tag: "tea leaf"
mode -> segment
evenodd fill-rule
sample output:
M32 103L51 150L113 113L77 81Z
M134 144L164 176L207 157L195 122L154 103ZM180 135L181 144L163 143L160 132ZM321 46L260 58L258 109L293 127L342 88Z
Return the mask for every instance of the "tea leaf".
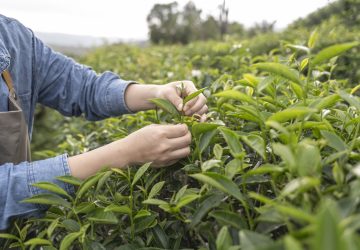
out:
M131 185L134 186L139 180L147 170L150 167L151 163L150 161L150 163L146 163L138 169L134 176L133 180Z
M20 241L20 238L16 237L15 235L4 233L0 233L0 238L7 239L15 240Z
M283 189L279 197L284 197L294 193L298 193L296 194L302 193L312 188L316 187L320 185L320 180L316 178L308 177L303 177L295 179L294 179L287 184Z
M351 105L355 107L360 111L360 101L358 97L353 95L351 95L347 93L344 91L339 91L339 94L341 97L343 99Z
M231 152L234 157L238 156L243 150L243 148L239 141L239 137L238 134L233 131L229 129L224 127L220 127L219 130L222 134L229 147Z
M217 134L217 130L213 130L205 133L200 136L199 147L200 153L203 153L206 148L210 145L211 141L215 136Z
M325 250L329 250L346 249L341 239L342 232L339 226L340 218L339 214L338 209L334 203L335 202L328 202L324 203L318 216L316 221L315 238L313 245L314 249Z
M137 212L134 218L135 219L143 217L150 216L151 214L149 211L145 210L141 210Z
M52 243L48 240L39 238L33 238L25 242L24 243L25 246L31 246L46 245L50 245L51 247Z
M159 242L163 249L169 249L169 238L161 227L160 225L157 225L152 228L152 230L153 234L156 241Z
M185 206L190 203L199 198L200 196L196 194L187 194L183 196L179 199L179 200L176 205L175 210L178 210L184 206Z
M232 245L232 239L230 235L226 226L223 226L219 233L218 234L216 241L216 249L221 250L228 250Z
M221 159L223 153L223 149L219 144L215 144L213 148L213 152L216 159L219 160Z
M295 83L291 82L290 85L295 94L296 94L297 98L302 99L304 99L305 95L303 90L300 85L299 85Z
M302 250L303 248L300 243L299 241L298 241L293 237L289 235L288 235L284 238L284 242L285 248L287 250Z
M315 44L318 39L318 29L316 28L317 29L313 30L308 41L308 46L310 49L314 48Z
M79 223L78 223L75 221L71 219L66 219L61 222L61 223L66 229L66 230L71 232L75 232L79 231L81 227L80 227Z
M254 232L247 230L241 230L239 233L241 249L254 250L263 248L268 247L273 243L271 239L268 237L264 235Z
M338 94L334 94L323 98L321 98L321 100L317 102L312 103L310 106L315 108L319 110L325 109L333 106L334 105L341 99L339 95Z
M346 43L333 45L326 48L320 51L314 58L311 62L313 66L318 65L325 61L330 59L343 53L359 45L359 42L349 42L351 43Z
M153 103L158 107L165 111L166 112L173 115L174 116L179 117L180 115L180 114L176 107L169 101L165 99L157 98L152 99L148 100Z
M334 133L329 131L321 131L321 135L327 140L329 146L335 149L340 152L342 151L346 151L348 148L348 147L344 141L338 136Z
M286 109L273 114L273 115L270 116L267 121L271 121L284 122L294 119L298 118L302 118L306 115L316 112L317 110L312 108L304 107L293 107Z
M320 151L317 146L312 145L303 141L299 143L297 149L296 153L297 171L300 176L313 176L319 174L321 170L321 158Z
M60 250L65 250L69 249L72 244L73 246L73 242L82 235L82 232L73 232L75 233L71 233L65 236L61 242L60 246Z
M250 147L254 150L264 159L266 159L265 142L263 138L257 135L251 134L247 136L240 136L241 140L242 140Z
M60 218L56 218L58 219L53 220L49 226L48 226L47 230L47 234L48 238L50 238L57 226L58 226Z
M193 174L189 176L216 188L227 194L231 195L237 199L242 202L245 201L245 198L241 193L238 186L233 182L224 176L221 175L216 173L208 172L204 172L206 173Z
M329 122L328 123L325 119L321 122L307 121L305 121L301 123L297 123L291 124L287 126L287 129L292 130L306 129L327 130L332 131L334 130Z
M302 51L308 53L310 52L310 49L308 47L300 45L288 44L285 46L288 47L298 51Z
M233 90L225 90L227 91L220 92L216 94L215 94L212 96L218 97L222 97L228 99L230 99L242 102L246 102L252 104L256 104L256 101L251 97L239 91Z
M97 192L99 192L102 187L103 187L105 183L113 173L112 171L106 171L103 175L99 180L97 184L96 191Z
M147 230L156 226L157 224L157 219L156 221L157 215L152 214L152 215L144 217L137 218L135 221L135 233L139 233L145 230Z
M62 176L56 177L56 179L61 181L67 183L77 186L80 186L82 182L82 181L72 176L68 176L70 175L66 176Z
M62 206L68 208L72 207L71 206L71 204L67 201L61 197L57 195L53 194L38 194L40 195L35 195L29 198L24 199L22 202L29 203L41 204L48 205Z
M272 146L275 154L279 155L284 162L286 163L289 168L290 171L294 172L295 170L296 163L296 159L294 154L291 149L288 145L284 145L279 143L274 143Z
M148 196L148 199L151 199L152 198L159 193L163 186L164 186L165 182L166 181L163 181L156 183L152 188Z
M92 176L82 183L79 188L76 194L76 198L77 200L81 198L91 187L97 183L100 178L105 174L103 173L99 173L93 176Z
M212 194L203 201L202 201L200 205L193 214L189 227L192 228L198 224L202 219L211 209L217 207L221 202L222 197L223 199L223 195L217 194Z
M246 223L240 214L238 213L233 212L225 210L218 210L220 211L215 211L210 213L209 215L214 218L222 224L222 225L231 226L239 230L242 229L247 229L248 227L246 224Z
M205 89L206 91L206 88L201 88L203 89L200 89L194 92L187 96L183 99L183 106L185 106L185 104L199 95L204 92Z
M112 204L108 206L104 209L104 212L109 212L109 211L122 214L131 214L132 212L130 208L128 206L124 205L120 206L115 204Z
M106 224L117 224L118 222L118 220L114 213L110 211L105 211L104 209L100 208L96 208L95 210L90 213L88 218L89 220L97 223Z
M257 63L259 64L254 64L253 67L264 71L269 72L282 77L299 84L301 85L302 83L300 79L296 73L290 68L282 64L278 63Z
M162 200L156 199L148 199L142 202L143 204L158 205L167 205L168 203Z
M312 215L297 208L276 203L276 202L256 193L250 191L249 196L249 197L260 201L266 204L274 206L276 210L277 210L281 213L289 216L299 220L304 221L311 223L315 221L314 217Z
M66 191L57 185L53 183L49 182L39 182L32 184L32 185L41 189L45 190L58 194L71 198L72 198Z
M300 64L300 71L303 71L305 69L309 62L309 58L306 58L302 60Z
M255 76L251 74L243 74L244 79L251 85L249 86L256 88L260 81Z
M209 123L195 123L192 127L192 133L195 138L199 138L201 134L203 134L210 131L214 130L220 126L219 124Z
M184 186L178 190L178 191L175 196L174 201L175 202L177 202L185 193L187 189L187 185Z

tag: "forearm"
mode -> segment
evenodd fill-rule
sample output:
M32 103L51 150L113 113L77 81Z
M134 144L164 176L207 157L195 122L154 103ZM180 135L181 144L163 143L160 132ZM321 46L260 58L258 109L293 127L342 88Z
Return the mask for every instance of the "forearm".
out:
M123 168L127 166L130 162L130 158L125 145L124 140L119 140L106 145L85 153L79 155L73 156L68 159L70 169L73 176L77 178L84 179L94 174L99 170L104 167L110 167Z
M127 87L125 94L125 101L128 108L133 112L147 110L155 108L155 105L148 100L150 99L159 97L159 87L162 85L158 85L146 84L148 85L140 84L131 84L131 85Z
M38 214L45 208L43 205L28 203L21 203L24 199L29 198L35 195L49 192L32 185L39 182L51 182L63 189L70 195L74 195L75 191L73 186L64 182L57 180L56 177L70 174L67 163L67 159L66 155L61 155L59 156L39 161L34 161L30 163L25 162L15 165L11 163L7 163L0 166L0 230L4 229L8 226L11 219L17 216L26 216Z

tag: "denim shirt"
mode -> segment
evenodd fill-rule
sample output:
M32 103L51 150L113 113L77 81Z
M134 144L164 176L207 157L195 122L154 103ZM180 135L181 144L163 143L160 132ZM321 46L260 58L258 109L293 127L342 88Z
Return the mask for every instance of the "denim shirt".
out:
M39 103L55 109L65 116L79 116L83 113L88 120L98 120L130 112L125 104L124 93L130 81L124 81L111 71L99 75L90 68L77 63L73 60L51 49L35 36L33 32L14 19L0 15L0 72L2 73L5 69L9 70L14 82L14 86L27 122L30 138L32 133L35 105ZM24 199L43 192L31 184L42 181L54 182L71 194L74 194L74 188L68 184L57 181L56 176L71 175L66 154L52 158L31 162L23 162L19 164L7 163L0 166L0 230L8 228L10 220L19 216L40 215L44 206L20 202ZM8 89L0 76L0 111L8 111Z

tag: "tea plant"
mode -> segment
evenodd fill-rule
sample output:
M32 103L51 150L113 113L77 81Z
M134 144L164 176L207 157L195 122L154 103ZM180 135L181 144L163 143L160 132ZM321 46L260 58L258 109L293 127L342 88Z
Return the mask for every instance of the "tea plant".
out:
M54 249L356 249L360 244L359 230L360 160L359 114L360 101L356 94L360 86L343 79L334 79L333 73L337 66L337 57L349 50L359 48L359 42L338 44L313 52L317 37L316 30L311 36L306 46L287 43L276 52L253 58L244 49L235 49L231 46L220 44L212 62L205 58L203 62L195 55L185 67L175 66L174 70L179 69L178 78L186 78L186 66L190 72L196 64L203 73L199 80L202 84L199 91L184 98L184 104L203 92L208 96L210 111L206 123L199 123L195 117L186 117L167 101L162 99L150 100L158 107L157 111L142 112L79 128L73 128L74 132L60 148L71 153L77 153L124 136L128 133L151 123L173 123L184 122L190 127L193 139L191 156L170 167L162 169L152 169L149 163L140 167L132 166L124 170L106 168L83 182L70 177L58 178L77 187L76 196L72 198L60 187L50 183L39 183L35 185L46 192L24 201L49 206L45 217L30 219L14 227L15 231L0 236L7 239L7 247ZM171 58L163 54L155 54L161 58ZM142 70L132 69L140 75ZM170 62L163 59L165 67ZM161 68L156 74L163 74Z

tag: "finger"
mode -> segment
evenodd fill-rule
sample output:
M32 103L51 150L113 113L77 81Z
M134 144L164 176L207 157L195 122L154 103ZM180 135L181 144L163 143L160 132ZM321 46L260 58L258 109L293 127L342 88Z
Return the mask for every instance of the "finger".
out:
M170 153L169 154L169 158L170 160L181 159L189 155L190 155L191 152L190 147L184 147L186 148L182 148L174 151Z
M190 108L198 101L199 97L199 96L196 97L186 103L183 109L184 113L185 112Z
M185 110L185 115L191 115L197 112L202 109L205 104L206 104L207 100L205 96L201 94L198 99L196 103L186 111Z
M164 129L165 134L168 139L181 137L185 136L188 132L189 131L187 125L183 124L179 124L175 125L162 125L162 129Z
M175 150L187 147L188 146L191 144L191 134L189 130L188 133L184 136L178 138L174 138L170 139L171 147L174 151Z
M177 90L175 85L174 89L170 89L170 90L166 92L165 97L168 100L180 111L183 109L183 99L181 98L181 94Z
M176 160L171 160L171 161L159 163L154 164L150 165L154 168L160 168L170 166L174 164L180 160L178 159L174 159Z
M170 166L174 164L180 160L178 159L176 159L165 163L163 166L165 167Z
M198 88L196 88L194 83L191 81L183 81L185 84L185 90L187 95L188 95L198 90L196 89Z
M200 110L196 112L196 114L202 116L202 115L207 113L208 111L208 106L206 105L204 105Z
M205 114L203 114L200 119L201 124L202 122L206 122L207 118L207 115Z

